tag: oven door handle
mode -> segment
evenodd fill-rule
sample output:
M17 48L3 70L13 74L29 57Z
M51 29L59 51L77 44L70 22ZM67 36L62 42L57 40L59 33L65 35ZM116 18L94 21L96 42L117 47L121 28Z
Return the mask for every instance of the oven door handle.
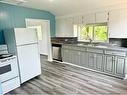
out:
M15 59L15 57L13 57L11 58L6 59L0 61L2 62L5 62Z

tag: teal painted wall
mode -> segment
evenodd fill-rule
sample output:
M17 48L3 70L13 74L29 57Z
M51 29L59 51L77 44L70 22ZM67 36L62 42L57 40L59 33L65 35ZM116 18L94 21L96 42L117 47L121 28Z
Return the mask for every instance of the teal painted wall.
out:
M25 28L26 26L25 22L25 18L41 19L50 20L50 26L51 32L51 36L55 36L55 16L49 12L35 9L28 8L17 6L7 4L1 3L0 4L0 44L6 43L4 41L4 34L3 36L2 30L10 28Z

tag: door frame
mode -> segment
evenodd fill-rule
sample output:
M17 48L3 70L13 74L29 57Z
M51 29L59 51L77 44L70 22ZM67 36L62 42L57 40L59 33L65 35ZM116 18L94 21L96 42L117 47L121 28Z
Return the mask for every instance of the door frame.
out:
M46 22L47 22L47 29L48 27L47 32L48 32L47 35L48 33L47 37L48 35L47 40L48 43L47 44L48 49L47 47L48 51L48 61L53 61L52 54L52 50L51 41L51 37L50 24L50 20L40 19L26 18L25 21L26 25L26 29L28 25L27 22L27 20L40 20Z

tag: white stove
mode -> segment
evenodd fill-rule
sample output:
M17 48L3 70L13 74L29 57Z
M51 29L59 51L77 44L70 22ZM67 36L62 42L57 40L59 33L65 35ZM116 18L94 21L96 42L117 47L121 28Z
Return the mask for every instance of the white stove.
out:
M2 84L2 86L3 94L4 94L20 86L19 73L17 61L17 57L10 54L0 54L0 80Z

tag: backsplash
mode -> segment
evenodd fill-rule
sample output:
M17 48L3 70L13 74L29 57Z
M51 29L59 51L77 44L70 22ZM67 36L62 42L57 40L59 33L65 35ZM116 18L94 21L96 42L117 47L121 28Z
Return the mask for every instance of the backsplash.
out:
M72 44L77 43L77 37L52 37L51 40L52 44L53 42L58 43L63 43Z
M127 49L127 39L115 39L111 38L113 39L109 39L109 42L110 44L122 47L126 47Z
M109 39L109 44L111 44L117 46L122 46L122 39L115 39L111 38L113 39Z

